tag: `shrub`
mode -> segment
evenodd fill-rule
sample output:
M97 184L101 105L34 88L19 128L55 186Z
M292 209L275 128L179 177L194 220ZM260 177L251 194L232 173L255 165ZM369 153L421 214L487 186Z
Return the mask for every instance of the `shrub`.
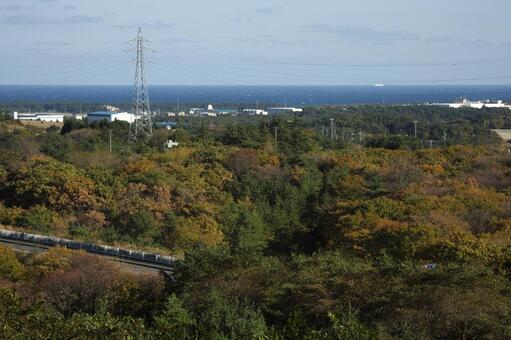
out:
M19 208L9 208L5 207L2 205L0 205L0 223L6 225L15 225L17 220L24 211L23 209Z
M7 279L16 280L20 279L23 274L24 270L23 266L20 262L15 255L14 251L10 248L0 247L0 277L7 278Z
M54 221L58 216L56 213L48 209L45 206L37 205L25 211L20 215L16 219L15 224L20 227L27 227L34 230L44 232L51 230Z

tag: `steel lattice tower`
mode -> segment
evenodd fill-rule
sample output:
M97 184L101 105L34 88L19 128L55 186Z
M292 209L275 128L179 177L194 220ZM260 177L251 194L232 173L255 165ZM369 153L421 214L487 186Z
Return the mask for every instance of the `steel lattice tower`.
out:
M143 37L141 28L139 28L138 35L136 39L136 58L135 62L136 66L135 81L133 90L132 105L131 113L135 115L135 120L130 124L129 137L129 141L136 141L139 137L144 136L151 137L153 132L152 117L149 102L148 92L145 74L145 67L146 61L144 55L145 50L144 43L147 41Z

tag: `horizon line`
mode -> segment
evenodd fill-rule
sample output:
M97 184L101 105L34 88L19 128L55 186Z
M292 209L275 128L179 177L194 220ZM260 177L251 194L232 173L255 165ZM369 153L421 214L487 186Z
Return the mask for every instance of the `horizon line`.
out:
M253 85L241 84L190 84L186 85L174 84L158 84L148 85L148 87L377 87L381 88L388 87L417 86L511 86L511 83L502 84L498 83L454 83L450 84L430 83L413 83L391 84L382 84L385 86L376 86L380 84L375 83L373 84L257 84ZM103 86L106 87L133 87L133 84L10 84L6 83L4 84L0 83L1 87L10 86L30 86L53 87L57 86L62 87L66 86L73 87L82 86L99 87Z

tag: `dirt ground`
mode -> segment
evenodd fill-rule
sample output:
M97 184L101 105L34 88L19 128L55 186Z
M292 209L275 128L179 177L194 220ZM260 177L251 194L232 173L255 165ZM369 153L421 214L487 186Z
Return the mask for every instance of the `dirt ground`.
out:
M38 127L39 128L47 129L48 128L54 126L61 128L63 125L63 123L59 122L50 122L32 121L20 121L22 125Z

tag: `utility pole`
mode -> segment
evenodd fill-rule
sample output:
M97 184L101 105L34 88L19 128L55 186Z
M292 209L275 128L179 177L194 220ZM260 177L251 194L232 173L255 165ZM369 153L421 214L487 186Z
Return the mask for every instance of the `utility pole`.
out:
M382 101L383 105L383 110L382 121L384 129L384 136L386 139L387 135L386 120L386 111L385 102L385 98L384 96Z
M107 130L109 131L109 151L112 152L112 131L111 129Z
M336 131L335 122L333 118L331 118L330 121L330 139L333 140L338 140L337 132Z
M146 82L145 71L146 59L145 61L144 53L147 49L144 45L147 40L143 38L142 29L139 28L137 37L135 40L136 43L135 78L133 93L131 113L135 116L135 120L130 124L129 135L129 141L133 142L142 136L151 137L153 133L152 120L152 116L149 103L148 91Z
M413 124L414 122L414 138L417 138L417 125L418 121L414 121Z

